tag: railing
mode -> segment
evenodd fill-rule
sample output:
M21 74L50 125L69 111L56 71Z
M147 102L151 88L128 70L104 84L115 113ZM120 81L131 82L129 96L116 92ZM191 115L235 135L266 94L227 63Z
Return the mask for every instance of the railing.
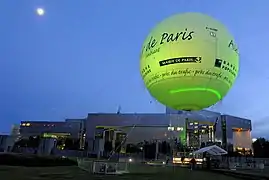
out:
M234 170L241 170L239 169L244 170L263 170L264 168L264 164L262 163L230 163L229 165L229 169Z

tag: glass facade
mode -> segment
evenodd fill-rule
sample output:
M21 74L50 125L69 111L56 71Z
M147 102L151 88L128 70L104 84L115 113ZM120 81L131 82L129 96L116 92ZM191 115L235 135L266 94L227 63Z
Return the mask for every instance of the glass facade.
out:
M251 131L251 120L227 115L221 115L220 113L208 111L194 112L179 112L170 110L169 113L149 114L112 114L108 113L100 114L93 113L88 115L86 122L87 136L87 141L94 141L94 133L96 126L111 126L116 127L128 135L128 140L137 143L146 140L155 139L168 141L172 139L175 139L183 144L197 148L213 144L222 144L227 147L227 145L235 143L234 136L234 130L242 128L242 130ZM225 129L222 122L226 122Z

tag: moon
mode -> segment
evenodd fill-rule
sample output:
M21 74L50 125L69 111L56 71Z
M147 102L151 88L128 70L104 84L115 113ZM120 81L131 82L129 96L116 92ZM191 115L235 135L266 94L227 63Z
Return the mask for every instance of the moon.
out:
M45 14L45 10L42 8L37 8L36 11L37 15L42 16Z

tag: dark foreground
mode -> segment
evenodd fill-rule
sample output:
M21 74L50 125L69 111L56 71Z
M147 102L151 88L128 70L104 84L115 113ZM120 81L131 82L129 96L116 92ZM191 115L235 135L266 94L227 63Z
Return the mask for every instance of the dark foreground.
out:
M0 165L13 166L17 166L36 167L42 167L61 166L72 166L77 165L76 159L75 161L67 158L63 158L54 156L41 156L32 154L24 155L26 154L12 153L0 153Z
M206 180L210 179L227 180L234 180L238 179L220 174L198 171L191 171L185 168L181 168L166 170L162 172L151 174L128 174L119 176L113 175L107 176L109 175L93 175L89 173L82 170L75 166L55 167L30 167L0 166L0 179L3 180L107 180L131 180L131 179L135 180L139 179L140 180L180 180L178 179L187 180ZM153 168L152 166L147 168Z

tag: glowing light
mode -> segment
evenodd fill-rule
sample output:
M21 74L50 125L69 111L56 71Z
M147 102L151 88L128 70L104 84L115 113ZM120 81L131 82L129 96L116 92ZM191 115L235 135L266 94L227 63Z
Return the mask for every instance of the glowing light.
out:
M36 12L39 16L43 16L45 14L45 10L42 8L38 8L37 7Z
M217 91L212 89L206 88L188 88L184 89L180 89L172 90L169 92L173 94L174 93L186 92L191 91L207 91L212 93L216 95L219 100L221 100L221 98L222 98L220 93Z

